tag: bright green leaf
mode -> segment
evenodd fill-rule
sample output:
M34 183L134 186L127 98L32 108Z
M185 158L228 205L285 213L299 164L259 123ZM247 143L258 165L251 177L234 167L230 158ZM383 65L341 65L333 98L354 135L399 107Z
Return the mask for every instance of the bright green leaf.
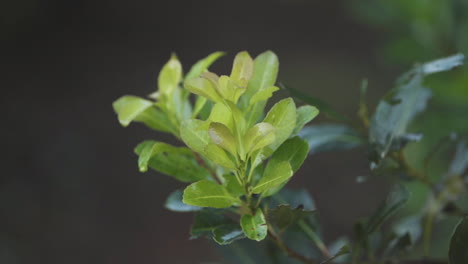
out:
M187 79L184 83L184 87L189 91L200 96L202 96L214 102L220 102L222 99L217 90L216 89L216 83L204 77L193 77L195 78Z
M253 240L260 241L264 239L266 237L268 229L265 217L261 209L257 209L257 210L254 215L243 215L241 218L241 226L244 233L248 238Z
M204 153L206 147L211 141L209 134L207 129L204 129L204 126L206 126L205 122L197 119L189 119L184 122L181 126L180 130L180 134L182 139L187 146L196 152L200 153Z
M198 211L202 209L201 207L194 206L188 205L182 202L183 192L182 190L176 190L170 194L166 200L164 207L172 211L179 212L189 212Z
M234 137L228 127L221 123L213 122L210 125L209 130L209 134L213 143L214 143L218 146L230 152L231 154L236 155L236 147L237 143Z
M350 149L357 147L365 143L365 139L356 131L348 126L340 124L322 124L318 125L307 126L299 132L299 136L306 140L309 144L310 148L310 153L315 153L329 151L334 151Z
M450 246L449 251L449 258L450 264L464 264L468 263L468 217L464 217L458 224L451 238Z
M245 192L243 187L235 175L231 174L230 174L223 175L223 176L225 180L225 186L229 193L231 193L233 196L238 197L244 194Z
M309 105L305 105L298 108L297 107L296 116L296 125L292 133L292 135L296 135L302 130L305 125L313 119L319 114L319 110L315 107Z
M272 155L271 160L280 161L288 161L290 164L294 173L301 167L307 156L309 150L309 146L307 142L299 137L296 136L284 142Z
M275 138L275 129L272 125L268 123L263 122L255 125L248 130L245 136L244 142L245 150L248 152L252 152L256 150L260 149L274 142Z
M294 102L291 98L287 98L280 101L273 106L268 113L265 118L263 122L269 123L275 127L275 135L276 137L274 142L266 147L265 147L263 152L265 157L269 157L286 139L288 139L296 124L296 108Z
M226 153L226 151L216 145L212 143L209 143L205 148L203 154L206 157L211 161L216 164L224 167L230 169L235 169L236 167L233 156Z
M170 59L164 66L160 72L158 79L158 89L160 93L165 95L169 97L178 86L182 78L182 67L179 61L174 54Z
M258 102L267 101L271 96L272 98L273 93L280 89L279 88L275 86L271 86L271 87L266 88L254 94L251 98L249 104L252 105L256 104Z
M252 76L254 68L254 64L252 59L248 52L244 51L238 53L235 58L234 61L230 77L237 85L245 87Z
M196 118L199 113L201 112L205 105L207 101L207 99L206 98L201 96L197 96L197 98L195 102L195 104L192 115L192 118Z
M184 190L183 201L185 204L202 207L223 208L230 207L240 201L237 198L232 196L226 189L226 188L214 182L207 180L204 180L197 182L190 185Z
M238 100L241 95L246 91L246 87L244 86L240 86L233 81L230 77L224 75L219 78L218 85L218 90L224 99L228 100L236 104Z
M140 156L144 156L140 161L139 157L140 169L145 166L148 166L153 169L164 174L171 176L182 182L193 182L205 179L209 176L209 172L203 167L198 164L194 154L189 149L181 147L174 147L169 145L161 146L162 143L151 141L144 141L135 148L135 153Z
M202 59L195 63L185 77L185 79L189 79L191 78L200 76L203 73L217 60L226 53L222 52L219 52L219 51L211 54L203 59Z
M230 108L223 103L216 103L213 107L209 117L208 118L209 121L214 122L221 123L225 125L232 131L234 131L233 114L233 113Z
M277 186L288 180L293 174L293 172L289 163L290 162L284 161L280 162L270 161L265 169L265 171L262 177L255 187L251 188L253 193L261 193L269 189Z

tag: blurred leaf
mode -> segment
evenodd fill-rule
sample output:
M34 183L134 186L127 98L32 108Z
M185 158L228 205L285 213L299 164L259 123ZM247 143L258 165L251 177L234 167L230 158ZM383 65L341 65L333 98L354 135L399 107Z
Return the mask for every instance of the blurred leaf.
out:
M135 148L135 153L140 156L139 159L139 166L141 171L146 171L147 166L162 173L173 177L182 182L192 182L208 178L209 172L198 164L194 155L191 151L185 148L181 147L180 148L171 146L166 144L154 141L144 141Z
M117 113L120 124L125 127L134 121L143 123L149 127L153 129L165 132L174 132L174 129L166 115L162 112L153 106L153 102L134 96L123 96L114 102L113 105L114 111Z
M204 108L207 101L207 99L205 97L197 96L197 98L195 102L195 104L192 115L192 118L196 118L197 116L203 109Z
M301 91L286 85L280 84L280 88L282 88L288 91L291 95L293 97L303 102L313 106L317 108L329 117L334 119L338 121L347 122L351 121L350 120L349 118L341 114L336 111L327 103L318 98L309 95Z
M222 186L214 182L207 180L202 180L189 185L184 191L183 202L189 205L204 207L223 208L229 207L240 201L238 198L234 197Z
M169 98L178 86L182 78L182 67L179 61L175 55L172 55L170 59L163 67L158 77L158 89L160 93L165 95Z
M345 245L341 247L338 252L331 257L326 260L320 263L323 264L332 263L335 259L346 254L349 254L351 251L348 245Z
M366 234L370 234L377 230L388 218L405 205L409 198L410 194L404 186L400 185L395 185L390 192L387 197L382 203L375 213L368 219L365 225L365 230L364 230Z
M315 107L309 105L305 105L298 108L297 107L296 116L296 125L292 133L292 135L296 135L302 130L305 125L313 119L319 114L319 110Z
M260 180L252 189L252 193L261 193L269 189L277 186L288 180L293 174L290 163L286 161L277 162L277 161L270 160L265 169L264 174Z
M462 176L463 173L467 170L468 166L468 145L466 141L462 141L457 144L455 156L450 165L449 172L449 174Z
M314 211L305 210L300 206L293 208L289 205L283 205L276 206L278 207L269 210L267 215L269 222L279 229L280 232L285 230L288 227L296 223L300 220L314 213Z
M181 190L176 190L169 195L165 202L165 208L166 208L172 211L179 212L189 212L198 211L202 209L201 207L194 206L188 205L182 202L183 195L183 191Z
M350 257L349 255L347 256L343 254L339 256L338 255L341 251L342 253L343 248L348 247L348 252L346 253L350 253L351 251L349 248L350 242L348 238L346 237L339 237L339 238L329 245L328 248L330 252L331 255L336 257L333 260L334 263L345 263L349 262Z
M365 142L363 137L357 132L353 129L348 126L340 124L323 124L317 125L307 126L299 132L299 136L306 140L309 145L310 153L315 153L327 151L333 151L351 149L357 147L361 145Z
M233 224L225 224L214 229L213 232L213 237L214 241L221 245L226 245L231 243L237 240L245 238L244 232L243 231L240 226L236 223L231 223Z
M241 226L244 233L249 239L259 241L263 240L266 237L268 229L264 214L263 215L262 209L258 208L254 215L250 215L246 214L241 217Z
M191 78L200 76L203 73L217 60L222 56L226 55L225 54L224 52L219 52L219 51L211 54L203 59L202 59L195 63L185 77L185 79L189 79Z
M279 193L274 196L271 203L270 202L270 207L274 207L278 206L282 204L288 204L292 207L301 207L305 210L312 211L316 210L315 202L309 192L305 189L294 190L285 188L280 191Z
M385 157L390 150L395 148L394 142L399 140L406 135L408 126L415 116L424 110L431 95L431 91L422 85L424 77L429 74L448 70L462 64L463 55L457 55L430 62L417 67L400 77L396 87L390 91L378 105L374 115L372 118L369 131L370 142L375 145L377 153L377 158L381 159Z
M229 77L224 75L219 78L218 85L218 90L221 95L224 99L228 100L236 104L239 98L246 90L246 86L241 86L235 82Z
M275 138L274 142L270 144L263 149L263 153L265 157L269 157L284 141L288 139L295 126L296 122L296 108L294 102L292 98L286 98L276 103L270 110L266 116L263 122L271 124L275 129Z
M237 151L236 152L238 142L236 140L229 129L224 124L215 122L211 122L209 129L209 134L213 143L214 143L218 146L230 152L231 154L236 155Z
M468 263L468 217L465 216L458 224L452 236L450 243L449 254L449 258L450 264L464 264Z
M239 240L233 243L228 246L218 246L218 248L223 254L223 259L228 261L225 263L236 264L272 264L271 255L269 251L269 243L259 243L256 241L245 239L243 240Z
M263 148L274 142L276 137L275 134L275 128L270 124L265 122L261 122L256 124L247 131L245 137L244 147L247 153Z

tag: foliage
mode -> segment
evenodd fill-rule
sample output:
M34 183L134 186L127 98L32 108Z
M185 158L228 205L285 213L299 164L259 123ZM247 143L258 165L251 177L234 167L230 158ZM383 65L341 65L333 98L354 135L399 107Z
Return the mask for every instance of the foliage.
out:
M292 98L281 99L265 112L268 99L280 88L275 87L279 64L277 56L271 51L264 52L254 59L246 51L236 54L230 75L218 75L208 71L209 66L221 56L220 52L214 53L196 63L184 77L181 64L174 54L161 71L158 80L158 91L152 94L150 100L134 96L122 96L113 105L120 123L125 127L133 122L140 122L155 130L171 134L186 146L179 147L151 140L140 143L135 150L140 171L145 172L150 168L188 184L183 191L177 190L170 194L165 205L168 209L179 212L194 212L195 218L191 233L192 238L206 237L223 246L223 250L234 263L331 263L335 262L376 263L403 259L408 251L422 243L427 253L430 245L432 227L436 218L446 214L446 206L453 206L465 191L467 178L465 174L468 165L466 141L454 141L457 147L453 161L440 182L432 182L427 175L410 166L404 155L405 148L423 137L423 133L414 134L408 127L420 113L426 110L432 92L422 84L428 75L449 70L462 64L464 57L460 54L416 66L398 80L394 89L380 100L374 113L368 117L366 103L361 101L360 124L353 123L350 118L338 113L330 106L311 96L304 96L296 90L283 86L294 97L310 104L298 107ZM374 214L356 223L354 239L343 239L327 246L321 235L322 231L315 210L314 201L305 190L296 191L283 188L301 166L310 153L343 150L357 147L367 148L369 153L369 165L374 175L398 176L395 180L401 182L394 186ZM426 208L404 217L398 213L412 196L405 186L406 181L413 181L428 187L431 191ZM465 263L466 218L457 227L451 243L450 258L453 264ZM318 109L312 105L323 106L326 113L339 122L313 125L306 125L319 114ZM253 248L252 241L264 241Z

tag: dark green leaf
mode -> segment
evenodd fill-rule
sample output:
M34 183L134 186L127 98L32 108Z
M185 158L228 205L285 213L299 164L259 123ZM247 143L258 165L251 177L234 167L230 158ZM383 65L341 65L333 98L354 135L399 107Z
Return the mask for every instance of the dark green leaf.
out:
M348 126L340 124L323 124L317 125L307 126L299 132L299 136L306 140L309 144L310 153L316 153L326 151L333 151L351 149L361 145L365 142L363 137L357 132L353 129Z
M309 150L309 146L307 142L299 137L296 136L284 142L272 155L271 160L282 161L288 161L290 164L293 172L296 172L302 165L307 156Z
M181 190L176 190L170 194L166 200L165 205L166 208L172 211L179 212L189 212L198 211L202 209L201 207L194 206L188 205L182 202L183 195L183 191Z
M240 201L239 199L233 196L227 191L225 187L218 184L214 182L207 180L203 180L194 183L190 185L184 190L183 201L185 203L191 205L203 207L222 208L229 207Z
M244 232L239 225L239 224L230 223L232 224L226 224L218 227L213 230L213 240L219 244L222 245L226 245L231 243L237 240L245 238Z
M222 52L219 52L219 51L211 54L203 59L202 59L195 63L185 77L185 79L187 79L199 76L207 70L211 65L212 64L222 56L226 53Z
M292 208L290 205L280 205L275 208L269 210L267 215L268 221L281 231L284 231L288 227L296 223L300 220L306 218L315 212L313 211L305 210L301 207Z
M338 121L349 122L350 120L349 118L341 114L336 111L327 103L315 97L309 95L301 91L291 87L280 84L280 88L282 88L288 91L291 95L293 97L303 102L316 107L317 108L322 112L329 117L334 119Z
M339 251L330 258L320 263L323 264L332 263L335 259L346 254L349 254L351 251L348 245L344 245L346 246L341 247Z
M450 264L464 264L468 263L468 217L464 217L459 223L455 229L450 242L449 255Z
M178 148L165 144L165 149L163 148L156 152L153 151L153 147L162 143L154 141L144 141L135 148L135 153L140 156L139 161L140 169L144 166L148 166L153 169L164 174L171 176L182 182L192 182L205 179L209 176L209 172L198 164L194 155L192 152L185 148Z
M410 194L404 186L400 185L395 185L390 192L385 201L384 200L377 210L368 220L365 225L365 233L370 234L377 230L383 222L400 209L405 205L409 198Z
M213 233L215 229L224 225L233 225L234 221L225 216L221 210L209 209L204 209L195 213L194 222L191 229L191 239L202 237L200 236L205 236L212 239Z
M257 210L254 215L250 215L246 214L241 217L241 226L244 233L249 239L259 241L263 240L266 237L268 229L265 217L261 209L257 209Z
M452 175L456 175L460 176L467 170L468 166L468 145L466 141L462 141L457 144L455 156L450 165L449 172Z

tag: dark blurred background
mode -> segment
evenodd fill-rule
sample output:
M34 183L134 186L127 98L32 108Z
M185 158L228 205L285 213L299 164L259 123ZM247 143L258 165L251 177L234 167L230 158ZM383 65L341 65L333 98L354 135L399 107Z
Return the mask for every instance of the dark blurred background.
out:
M15 264L43 263L47 264L102 263L122 264L171 263L213 263L221 259L208 240L188 240L191 216L167 211L163 206L164 200L173 189L184 186L168 177L151 172L143 174L138 171L133 146L145 139L172 140L169 136L152 132L137 124L125 129L120 126L111 107L112 101L125 94L146 95L155 91L158 71L174 51L180 58L186 70L196 61L214 51L226 51L227 55L211 68L215 72L229 72L234 54L245 49L254 56L267 49L273 50L280 58L280 81L327 101L340 111L353 116L358 107L359 87L362 78L368 78L370 84L369 101L375 106L376 99L391 87L395 77L415 61L427 58L420 56L395 64L387 64L388 53L381 53L379 47L388 27L371 27L359 19L347 1L278 0L256 1L64 1L17 0L1 2L2 88L1 104L5 119L1 131L3 155L0 185L0 263ZM327 241L352 232L352 222L372 211L385 194L386 186L382 179L355 185L356 176L368 175L365 149L310 156L290 186L307 188L315 198Z

